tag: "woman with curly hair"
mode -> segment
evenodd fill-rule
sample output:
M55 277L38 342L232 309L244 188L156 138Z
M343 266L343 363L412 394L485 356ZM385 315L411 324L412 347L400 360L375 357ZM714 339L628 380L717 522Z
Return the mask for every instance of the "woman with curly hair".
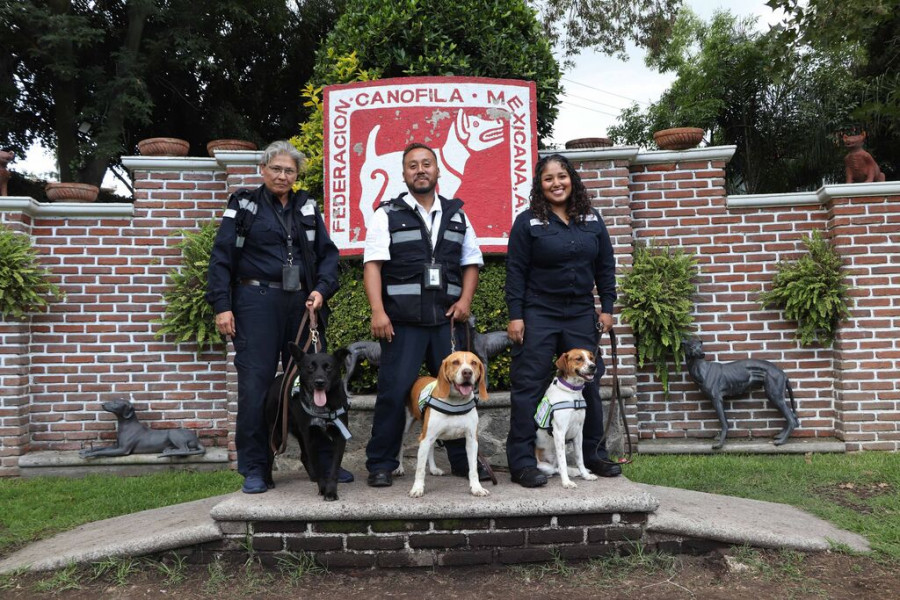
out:
M543 158L537 163L530 198L530 207L516 218L508 242L506 297L510 320L507 333L512 342L510 431L507 440L507 455L512 481L526 487L536 487L546 484L548 477L537 468L535 445L537 427L534 417L538 404L552 377L555 357L573 348L596 351L598 328L604 333L614 325L612 313L615 300L615 260L609 234L598 212L592 208L580 176L565 156L554 154ZM608 462L606 448L601 444L603 420L597 380L603 375L604 365L598 356L595 380L585 385L583 395L587 403L583 447L586 467L599 476L612 477L621 474L621 467ZM600 308L595 310L594 287L600 299Z

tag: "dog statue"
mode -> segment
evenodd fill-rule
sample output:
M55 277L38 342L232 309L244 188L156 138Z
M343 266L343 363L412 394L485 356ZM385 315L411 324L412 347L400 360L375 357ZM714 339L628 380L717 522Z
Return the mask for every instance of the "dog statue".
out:
M557 375L552 381L539 405L535 417L538 427L535 448L538 469L548 477L559 472L563 488L577 488L577 484L571 481L565 451L567 442L572 440L577 472L586 480L597 480L597 476L589 471L585 465L582 447L586 405L582 392L585 383L593 380L597 370L593 352L581 349L573 349L561 355L556 362Z
M102 448L81 450L79 454L83 458L122 456L138 453L159 453L160 457L199 455L205 453L205 448L199 441L197 434L193 431L185 428L171 429L152 429L138 421L133 405L127 401L118 400L102 403L103 409L116 415L118 421L117 440L116 446Z
M360 361L364 359L368 361L370 365L377 367L380 363L381 351L381 347L379 342L369 341L360 341L351 343L347 347L347 354L344 360L345 366L345 373L343 379L343 385L346 396L351 397L352 395L349 386L349 382L355 373Z
M468 476L471 495L486 496L490 493L479 483L478 466L478 442L477 435L478 419L475 394L476 387L481 400L488 398L484 383L484 368L477 356L470 352L453 352L443 360L436 377L421 377L416 380L407 399L407 419L404 434L408 432L413 420L422 421L414 483L409 493L410 497L417 498L423 496L426 463L432 475L439 476L444 472L435 466L433 451L437 440L456 439L464 435L468 464ZM402 447L399 459L398 474L402 472Z
M850 150L845 157L845 169L846 183L881 182L885 181L885 177L874 158L866 151L862 147L867 136L866 132L856 135L842 135L844 146Z
M340 366L345 360L347 350L339 349L334 354L307 352L291 341L288 347L298 368L291 389L288 410L288 431L299 442L301 449L301 460L311 480L317 482L319 494L327 501L338 500L337 488L339 472L347 442L352 436L348 428L348 415L349 403L342 384ZM274 454L271 449L279 447L283 441L279 395L283 375L279 375L269 390L265 407L267 429L271 432L271 446L266 475L266 483L273 487L272 470L274 463ZM325 473L320 472L319 457L320 444L331 442L333 448L332 461Z
M736 396L761 386L765 391L767 398L782 414L786 420L786 427L772 440L775 445L785 444L792 431L800 425L796 413L796 404L789 381L785 373L771 362L763 360L751 359L739 360L723 364L704 360L705 354L702 347L702 342L697 338L690 338L683 343L689 373L701 390L712 402L723 429L712 449L720 449L724 446L728 430L728 423L724 411L723 398ZM785 390L790 398L790 407L785 400Z

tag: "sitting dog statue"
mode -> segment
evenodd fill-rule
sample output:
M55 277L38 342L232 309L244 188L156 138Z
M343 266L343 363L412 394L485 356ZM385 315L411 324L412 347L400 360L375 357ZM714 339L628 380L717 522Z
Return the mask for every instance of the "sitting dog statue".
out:
M728 423L724 411L723 398L737 396L762 385L768 399L782 414L786 420L786 426L774 439L773 444L778 445L785 444L792 431L800 425L796 413L796 405L789 381L785 373L772 363L764 360L751 359L739 360L723 364L704 360L705 354L702 347L702 342L697 338L691 338L683 342L689 373L701 390L712 402L723 429L712 449L721 449L724 445L728 430ZM785 390L790 398L791 406L785 402Z
M856 135L842 135L842 140L845 146L849 151L845 158L845 183L884 182L885 178L879 166L870 153L862 148L867 136L866 131Z
M135 453L157 453L161 456L183 456L204 454L205 450L194 431L182 428L174 429L152 429L139 422L132 404L127 401L119 400L102 403L102 408L116 415L118 421L117 440L116 446L102 448L81 450L79 454L83 458L123 456Z
M319 494L327 501L338 500L337 488L339 472L347 441L352 437L347 426L349 404L342 384L340 367L345 358L346 349L339 349L334 354L307 352L291 341L288 347L298 368L291 385L288 409L287 431L299 442L301 449L301 460L311 480L317 482ZM281 382L283 375L279 375L269 390L265 407L267 428L271 433L271 447L276 448L283 442L280 403ZM320 444L331 443L333 452L331 464L322 472L322 467L319 463ZM275 456L271 448L265 482L273 487L272 471Z
M414 483L409 493L410 498L423 497L426 463L431 474L437 476L444 474L435 464L433 452L436 441L464 437L468 464L468 476L471 495L486 496L490 493L479 483L478 466L478 441L477 436L478 418L475 393L477 387L480 400L488 399L484 383L484 367L474 353L461 351L452 353L443 360L436 377L419 377L414 384L407 400L407 418L404 436L414 419L422 421ZM402 473L402 450L401 446L398 471Z
M577 473L586 480L597 480L597 476L589 471L585 465L582 446L586 404L582 395L585 383L593 381L597 368L593 353L582 349L572 349L560 356L556 362L557 375L552 381L538 407L535 417L538 427L535 446L537 468L548 477L559 472L563 488L576 488L577 484L571 481L566 456L566 443L572 440Z

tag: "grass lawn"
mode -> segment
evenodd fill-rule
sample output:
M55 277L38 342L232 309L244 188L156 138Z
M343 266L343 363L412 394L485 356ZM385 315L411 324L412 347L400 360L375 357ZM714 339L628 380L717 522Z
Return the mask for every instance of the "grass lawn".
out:
M900 560L900 454L881 452L848 454L796 455L770 455L636 456L634 462L625 468L626 477L638 482L783 503L799 507L840 527L867 537L875 550L887 559ZM5 555L27 543L88 522L232 492L240 488L241 477L233 471L161 473L137 477L91 476L80 479L58 478L0 479L0 555Z

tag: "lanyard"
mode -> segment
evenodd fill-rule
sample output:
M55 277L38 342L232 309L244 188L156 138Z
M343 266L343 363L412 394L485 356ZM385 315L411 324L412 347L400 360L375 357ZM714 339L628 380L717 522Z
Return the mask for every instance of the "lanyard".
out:
M282 217L280 209L273 202L271 206L276 217L286 235L287 265L293 265L293 246L292 229L293 209L292 205L288 212L286 220Z

